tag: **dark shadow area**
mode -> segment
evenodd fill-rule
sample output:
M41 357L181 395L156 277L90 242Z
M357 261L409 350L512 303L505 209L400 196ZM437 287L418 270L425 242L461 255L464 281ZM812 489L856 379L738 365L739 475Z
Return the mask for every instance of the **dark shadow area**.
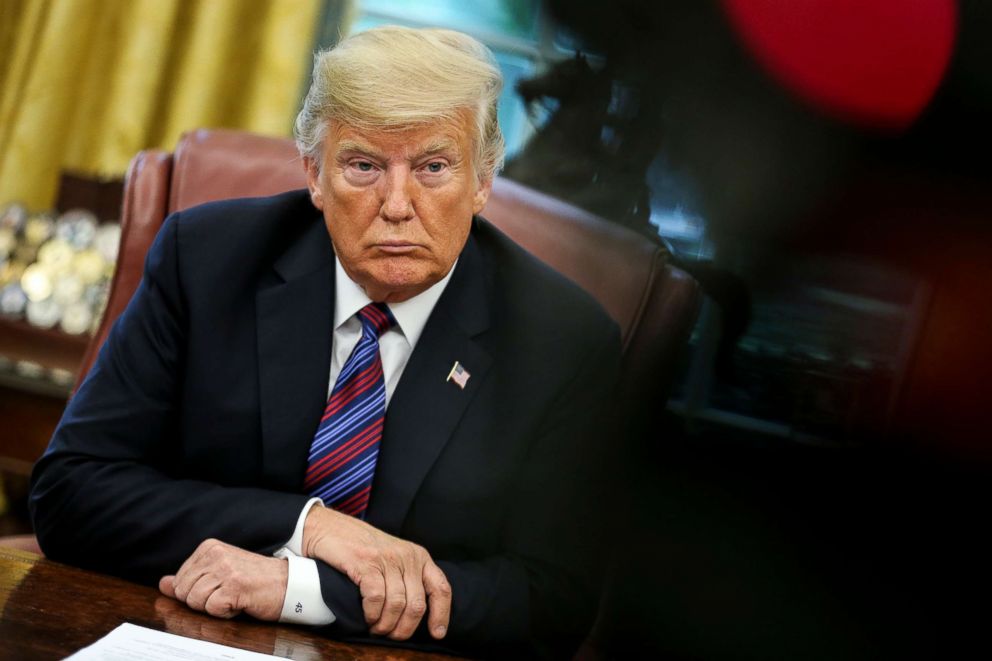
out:
M668 418L638 459L626 533L619 540L614 580L607 595L597 634L603 658L807 659L956 658L968 651L988 650L986 636L989 546L981 525L991 496L986 470L908 453L808 447L717 431L684 436L677 420Z

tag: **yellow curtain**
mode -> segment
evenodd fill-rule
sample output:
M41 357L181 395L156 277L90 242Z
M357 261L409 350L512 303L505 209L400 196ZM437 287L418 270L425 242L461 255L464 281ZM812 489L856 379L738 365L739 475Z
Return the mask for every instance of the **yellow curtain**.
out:
M0 203L18 200L32 209L49 209L54 203L60 170L70 170L98 176L120 176L137 150L150 147L173 148L182 131L200 127L232 127L273 135L289 135L309 66L323 0L0 0Z

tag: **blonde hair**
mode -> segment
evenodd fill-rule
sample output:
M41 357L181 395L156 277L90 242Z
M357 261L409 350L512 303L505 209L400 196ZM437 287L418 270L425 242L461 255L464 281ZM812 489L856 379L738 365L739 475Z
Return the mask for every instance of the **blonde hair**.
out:
M489 49L468 35L445 29L416 29L394 26L384 26L350 36L334 47L316 53L311 85L295 123L296 142L301 155L320 163L322 144L330 119L364 130L398 130L446 121L458 122L467 109L474 120L475 170L480 180L490 179L502 168L504 157L504 142L497 118L497 105L502 86L502 76Z

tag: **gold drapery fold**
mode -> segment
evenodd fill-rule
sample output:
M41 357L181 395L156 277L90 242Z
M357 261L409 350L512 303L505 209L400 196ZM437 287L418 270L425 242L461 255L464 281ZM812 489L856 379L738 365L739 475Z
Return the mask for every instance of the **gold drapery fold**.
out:
M273 135L288 135L310 64L310 56L323 4L322 0L0 0L0 203L18 200L37 210L53 206L60 170L69 170L100 176L120 176L137 150L150 147L173 148L181 132L199 127L232 127Z

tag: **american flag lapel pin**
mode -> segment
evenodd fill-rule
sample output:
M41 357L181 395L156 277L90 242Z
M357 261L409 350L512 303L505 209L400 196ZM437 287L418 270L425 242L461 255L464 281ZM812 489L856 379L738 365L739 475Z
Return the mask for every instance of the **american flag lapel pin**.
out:
M449 382L453 382L463 390L466 386L467 382L471 375L457 360L453 366L446 379Z

